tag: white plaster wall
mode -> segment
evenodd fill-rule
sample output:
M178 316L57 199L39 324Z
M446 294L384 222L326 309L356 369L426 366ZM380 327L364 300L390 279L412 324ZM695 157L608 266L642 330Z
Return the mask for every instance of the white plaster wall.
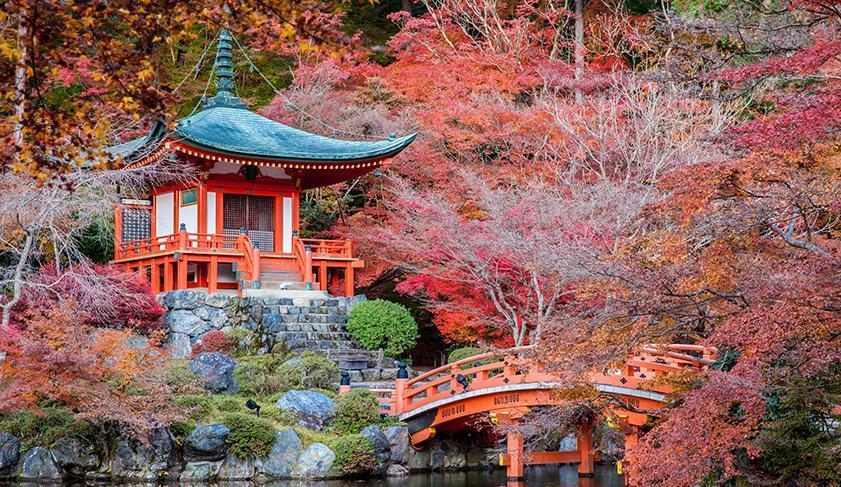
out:
M216 192L207 192L207 233L212 234L216 233Z
M282 253L292 253L292 210L293 202L292 198L284 197L283 200L283 227L282 234L283 244Z
M187 206L179 206L179 220L180 224L184 224L188 233L198 233L198 205L194 204Z
M170 235L175 233L174 224L174 194L171 192L155 196L155 204L156 236Z

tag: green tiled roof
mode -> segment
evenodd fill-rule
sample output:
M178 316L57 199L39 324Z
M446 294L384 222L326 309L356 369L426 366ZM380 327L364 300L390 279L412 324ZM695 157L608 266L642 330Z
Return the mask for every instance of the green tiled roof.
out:
M177 123L174 131L168 133L162 123L157 122L148 135L108 148L111 154L131 159L139 155L143 149L158 143L164 137L213 151L248 157L303 161L347 161L381 159L393 156L403 150L416 138L416 134L376 141L352 141L330 138L299 130L269 119L248 110L242 100L232 94L233 82L231 43L232 37L223 28L218 38L215 71L217 93L206 101L203 110Z
M401 151L415 139L416 134L380 141L348 141L326 137L299 130L274 121L244 109L220 107L206 109L178 123L175 128L176 138L183 139L208 148L235 154L250 156L309 161L342 161L389 157Z

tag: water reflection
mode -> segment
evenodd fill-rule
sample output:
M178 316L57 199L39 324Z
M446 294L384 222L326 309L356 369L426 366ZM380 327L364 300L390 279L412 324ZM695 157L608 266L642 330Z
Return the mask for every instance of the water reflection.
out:
M256 487L260 485L267 487L624 487L623 476L616 474L615 465L596 465L594 478L578 478L577 465L545 466L526 467L524 482L507 482L504 469L500 469L489 472L442 472L414 474L404 478L380 478L349 480L307 481L287 480L270 482L263 484L248 481L242 482L186 483L174 484L183 487ZM80 486L115 485L120 484L75 483L66 485ZM17 486L36 487L38 483L21 483ZM125 485L135 487L146 485L150 487L156 484L143 484L134 483Z

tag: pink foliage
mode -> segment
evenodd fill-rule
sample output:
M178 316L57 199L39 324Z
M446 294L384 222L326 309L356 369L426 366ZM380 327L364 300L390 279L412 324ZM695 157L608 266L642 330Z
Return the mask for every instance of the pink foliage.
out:
M86 317L86 321L93 325L107 327L126 327L149 331L160 328L165 310L152 295L150 285L133 274L112 266L94 265L79 265L59 271L53 263L44 266L31 280L26 292L16 308L14 315L18 320L27 313L54 307L63 302L68 301L75 303L75 309Z

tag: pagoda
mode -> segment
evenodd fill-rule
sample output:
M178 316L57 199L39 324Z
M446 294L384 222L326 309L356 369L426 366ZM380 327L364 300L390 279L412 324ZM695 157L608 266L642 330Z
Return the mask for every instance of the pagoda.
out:
M233 94L232 37L224 30L220 31L215 62L215 95L207 99L200 111L177 122L172 131L157 123L147 135L108 149L131 165L149 164L172 153L179 162L195 166L199 175L197 182L151 187L146 198L122 199L115 211L114 264L134 272L149 282L154 292L205 287L210 294L222 289L237 290L241 294L259 294L271 290L314 290L341 289L346 297L354 294L354 270L365 265L355 254L350 240L307 239L299 237L301 191L350 180L386 165L415 139L416 134L376 141L349 141L321 136L284 125L249 110L244 102Z

